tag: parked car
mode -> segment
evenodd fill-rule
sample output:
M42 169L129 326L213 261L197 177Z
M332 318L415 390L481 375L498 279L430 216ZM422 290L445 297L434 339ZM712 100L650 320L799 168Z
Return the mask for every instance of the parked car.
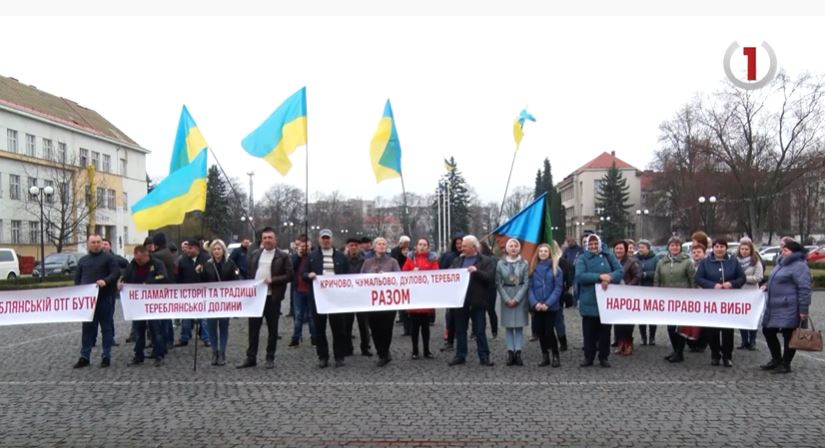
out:
M0 279L7 279L12 280L16 278L20 275L19 261L15 250L10 248L0 248Z
M775 262L776 258L780 251L780 246L767 246L769 247L762 248L759 253L761 258L766 262Z
M75 273L79 259L83 256L83 254L70 252L64 252L60 253L55 253L47 256L45 260L45 276L58 275L71 275ZM43 268L43 263L38 263L35 267L32 274L35 277L39 277Z
M807 262L821 262L825 261L825 247L820 247L819 249L808 251Z

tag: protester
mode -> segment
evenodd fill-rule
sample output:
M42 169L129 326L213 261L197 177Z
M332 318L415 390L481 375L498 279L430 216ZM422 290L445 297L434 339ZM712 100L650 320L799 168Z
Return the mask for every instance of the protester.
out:
M608 359L610 347L610 325L601 323L596 297L595 287L602 287L605 291L610 283L616 284L620 282L622 277L622 267L614 255L608 252L603 248L601 239L593 233L587 237L587 251L577 258L575 270L575 283L578 288L579 300L579 310L582 317L582 326L585 358L580 367L588 367L593 365L597 350L600 365L605 368L611 367Z
M390 251L390 256L395 259L400 267L403 267L406 262L410 244L410 237L406 235L402 235L399 239L398 245ZM410 336L410 326L409 317L406 311L400 309L398 312L399 323L403 324L403 331L402 336Z
M622 280L622 284L630 286L636 286L640 285L642 276L642 270L640 265L636 259L630 256L630 249L627 241L619 241L614 243L613 250L614 254L621 265L623 270ZM634 324L627 325L615 325L616 337L618 344L618 348L616 353L626 356L632 355L633 351L633 334Z
M315 321L316 350L319 360L318 368L325 368L329 366L329 347L326 335L327 319L332 330L333 344L333 354L335 361L335 367L343 367L348 346L351 342L351 334L346 334L345 329L346 325L345 318L338 314L322 314L317 312L314 299L314 285L311 285L311 292L310 309ZM319 234L319 246L311 253L309 261L309 270L304 275L305 280L312 282L319 275L329 276L347 274L349 270L348 262L345 255L333 247L333 232L328 229L322 229Z
M572 290L574 282L574 266L563 257L557 242L553 241L550 244L551 252L550 256L552 260L557 260L558 266L561 270L563 275L563 282L559 310L555 314L554 326L559 346L559 350L563 352L568 350L568 345L566 333L565 315L562 308L569 308L575 306L575 301L573 297Z
M743 289L755 289L759 288L764 275L764 271L761 258L755 248L750 238L745 237L740 240L740 244L737 250L737 260L745 275L746 280ZM740 333L742 341L738 349L756 350L756 342L757 330L752 330L740 329Z
M562 258L572 265L575 265L576 259L580 255L584 252L583 248L578 243L576 239L577 238L569 237L566 240L566 246L567 246L564 250Z
M200 241L192 239L181 245L184 250L182 256L178 258L177 265L176 283L183 284L200 283L202 279L196 268L206 263L209 257L201 248ZM181 324L181 329L179 342L175 344L176 347L187 346L192 336L192 328L194 319L182 319ZM210 339L206 319L200 319L198 323L200 328L200 335L206 346L210 345Z
M293 278L291 282L291 299L293 306L293 332L291 341L288 347L298 347L302 339L304 322L308 323L311 342L315 346L315 336L316 332L315 321L310 311L310 302L311 282L305 279L304 274L308 273L309 266L308 240L306 235L301 235L297 241L295 253L291 255L291 260L293 268Z
M412 343L412 359L415 360L419 359L419 340L418 336L420 332L423 346L423 356L426 358L432 358L433 356L430 350L430 317L435 313L435 309L412 309L408 311L410 322L410 331ZM417 243L415 252L408 257L402 268L403 271L416 271L437 270L439 266L435 253L430 252L429 241L425 238L420 238Z
M461 255L454 259L450 267L454 269L466 269L470 274L470 279L463 307L450 309L454 319L456 344L455 357L449 362L450 366L465 364L467 353L467 328L469 320L472 319L479 360L482 366L493 366L494 362L490 360L490 352L487 341L485 325L486 321L485 316L488 303L488 289L495 284L495 265L492 259L481 254L481 246L477 238L471 234L462 238Z
M99 326L102 334L102 358L100 366L104 368L109 367L111 363L111 350L114 334L113 309L116 290L116 283L120 275L120 270L114 257L110 254L102 251L102 241L100 236L96 234L90 234L87 238L86 244L88 253L78 261L74 279L74 285L97 284L98 288L97 298L92 321L82 323L82 345L79 359L73 368L81 368L89 366L92 346L94 344Z
M533 313L533 317L539 339L542 355L542 361L538 366L543 367L551 364L554 369L560 366L558 342L554 330L556 319L556 314L563 313L560 302L564 282L563 273L560 267L561 258L557 250L554 257L549 244L541 244L537 248L529 267L528 301ZM552 351L552 362L549 356Z
M695 353L700 353L706 350L708 343L704 329L700 327L682 327L682 329L688 328L686 334L692 332L694 336L692 337L687 337L685 342L690 352ZM707 255L705 246L701 243L693 240L691 245L690 256L694 269L694 276L700 262L705 259Z
M693 262L682 251L682 240L673 235L668 242L668 250L665 256L661 257L657 264L654 276L654 283L656 287L677 288L693 288L695 272ZM685 338L678 333L676 325L669 325L667 329L673 352L664 358L669 362L676 363L684 361Z
M164 233L158 232L152 236L152 240L154 249L151 253L152 256L159 259L163 263L167 273L166 278L168 283L175 283L175 258L167 244L167 240ZM164 319L162 325L164 340L168 350L174 346L174 331L172 319Z
M370 258L374 256L374 252L372 248L372 239L366 236L361 238L360 243L360 248L362 255L364 259Z
M248 253L251 242L248 238L244 238L241 242L240 246L233 250L230 256L230 260L238 267L241 279L245 279L249 278L248 267Z
M369 325L375 347L379 358L376 365L379 367L383 367L391 361L390 348L392 340L392 333L395 316L395 311L374 311L369 314ZM364 261L362 268L361 273L377 273L396 272L401 271L397 261L388 254L387 249L387 241L383 238L379 237L373 241L374 256Z
M249 257L248 272L256 280L265 282L268 286L267 295L262 317L249 318L249 342L245 361L236 368L247 368L256 366L261 326L265 317L267 325L267 339L265 368L274 369L274 358L277 347L278 329L281 303L284 297L287 285L293 278L293 265L289 257L277 248L277 236L275 230L270 227L266 227L260 232L261 248L253 252Z
M523 366L522 351L524 340L523 329L528 323L528 301L527 297L529 269L528 263L521 256L521 243L516 239L509 239L505 246L506 256L498 261L496 268L496 274L495 279L498 296L501 302L501 325L505 328L507 351L507 366Z
M443 253L439 259L439 269L449 269L454 261L461 255L463 236L457 236L452 239L451 245L446 252ZM441 349L442 352L447 351L451 351L454 349L455 329L455 317L451 310L452 309L445 309L445 341L444 345Z
M805 259L805 252L802 246L794 240L787 240L784 244L781 261L775 267L770 276L768 283L763 288L767 293L767 300L762 324L765 339L771 354L771 360L760 367L764 370L771 370L775 373L783 374L791 372L791 363L795 354L795 350L788 347L793 331L808 319L809 309L811 302L811 273ZM781 348L778 339L778 333L782 333L784 344Z
M346 339L347 343L347 355L352 355L354 351L352 340L352 334L355 321L357 321L359 333L361 355L367 357L373 356L370 350L369 313L363 312L355 313L342 313L345 320L345 333L351 337ZM359 240L355 238L349 238L346 245L345 252L349 266L349 274L360 274L364 261L363 255L359 248Z
M723 237L713 241L712 254L701 262L696 272L696 282L702 289L739 289L746 283L745 275L739 263L727 253L728 243ZM718 366L721 358L724 367L732 367L733 329L727 328L704 328L711 350L711 365Z
M207 262L196 266L196 271L200 273L204 282L217 282L232 281L240 279L240 273L239 269L232 260L227 258L227 249L225 244L221 239L216 239L211 242L209 247L211 256ZM226 362L226 350L228 339L229 318L209 318L207 322L213 355L211 365L216 366L224 366ZM250 324L250 341L254 326ZM270 297L266 298L268 305ZM268 355L267 359L268 363L270 359Z
M149 251L143 246L135 246L133 253L133 260L128 263L121 280L118 284L118 289L122 289L123 284L150 284L167 283L166 278L167 274L163 263L159 260L150 256ZM142 365L145 359L146 337L147 327L153 340L152 347L152 356L154 360L154 364L157 368L163 364L166 351L162 330L161 320L132 321L133 332L136 336L134 344L134 355L127 365L133 366Z
M496 302L497 292L495 282L487 288L487 306L486 310L490 323L491 333L492 339L497 339L499 320L496 310ZM485 242L481 242L481 253L485 256L492 258L494 265L497 261L490 246Z
M656 268L659 258L651 249L651 244L649 240L643 239L638 242L638 251L635 256L636 259L639 263L642 273L640 282L640 286L649 287L654 286ZM643 346L655 346L657 325L646 325L642 324L638 326Z
M115 259L122 274L128 265L128 260L112 251L111 241L103 237L102 242L102 250L107 253L111 254ZM115 331L115 327L113 325L113 338L112 347L118 347L119 345L116 339ZM112 319L114 323L114 315L116 306L113 306L111 310L112 314ZM119 299L119 293L115 292L115 300Z

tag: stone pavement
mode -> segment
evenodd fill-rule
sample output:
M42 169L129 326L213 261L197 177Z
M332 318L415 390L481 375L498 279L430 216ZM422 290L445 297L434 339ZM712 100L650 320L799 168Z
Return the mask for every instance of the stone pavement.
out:
M352 357L343 368L318 370L313 348L307 343L294 350L287 347L292 320L283 317L276 370L233 368L243 358L247 335L245 318L231 320L227 367L209 366L209 349L199 350L199 369L192 372L193 346L174 349L163 367L126 367L132 348L123 343L129 326L118 316L117 339L112 368L99 369L99 351L95 349L93 367L73 371L80 344L80 324L67 324L0 327L0 446L117 446L126 447L165 446L380 446L428 447L439 446L663 446L672 447L737 446L825 446L825 354L798 352L791 375L775 376L757 369L769 357L760 333L758 352L734 351L734 369L709 366L709 354L690 354L684 364L670 365L661 358L669 352L665 328L659 329L656 347L639 347L631 358L610 357L614 368L578 368L581 354L580 318L574 308L565 311L572 350L562 354L562 368L535 368L540 356L537 342L527 343L524 368L505 367L503 334L491 344L497 366L482 369L471 353L466 366L447 367L450 354L436 352L436 359L411 361L409 339L400 337L400 326L392 345L394 362L381 370L374 366L375 358ZM825 327L825 293L816 292L812 316ZM434 347L440 346L444 323L440 313L432 338Z

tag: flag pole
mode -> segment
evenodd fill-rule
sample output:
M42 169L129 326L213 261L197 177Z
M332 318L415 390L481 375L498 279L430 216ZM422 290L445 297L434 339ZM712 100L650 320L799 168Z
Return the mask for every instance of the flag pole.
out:
M407 202L407 196L405 186L403 173L400 173L401 184L402 188L403 215L405 231L403 231L406 235L411 231L409 224L409 212ZM413 237L410 235L411 239Z
M501 217L503 212L503 208L505 203L508 190L511 179L515 161L518 152L519 146L517 143L512 160L510 169L501 204L498 216L496 225L500 225Z
M306 136L305 155L305 176L305 207L304 234L306 235L308 243L312 241L309 232L309 227L308 223L309 217L309 168L308 135L308 131Z
M236 200L240 206L245 215L247 215L247 218L251 218L248 212L244 209L243 204L244 201L242 201L233 184L220 163L214 151L211 146L208 148L214 159L219 169L223 175L226 179L229 186ZM258 235L252 219L247 219L248 222L253 232L253 235Z

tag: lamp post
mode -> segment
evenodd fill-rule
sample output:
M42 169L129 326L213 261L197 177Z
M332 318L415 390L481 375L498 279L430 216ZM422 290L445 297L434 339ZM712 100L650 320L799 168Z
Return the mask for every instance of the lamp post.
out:
M697 199L701 207L704 207L704 219L705 225L708 234L712 234L711 224L713 211L712 209L715 205L717 201L716 196L711 196L707 199L705 196L701 196Z
M640 221L640 231L638 235L637 236L637 240L643 239L644 235L644 222L645 216L649 214L649 210L647 209L637 209L636 214Z
M248 222L252 231L253 234L251 239L254 241L255 239L255 233L253 221L254 221L253 217L249 216L243 216L240 218L242 223L244 222Z
M292 230L294 226L294 222L290 221L286 221L283 223L284 229L284 233L286 233L287 241L287 247L289 247L293 241L292 236Z
M40 243L41 265L41 271L40 282L44 281L46 276L45 259L45 248L44 215L44 201L52 196L54 192L53 187L47 186L43 188L36 186L32 186L29 190L30 195L38 200L40 211Z
M604 237L604 228L605 224L610 222L611 221L611 217L610 216L604 217L606 216L600 216L600 229L599 233L603 235L601 236Z

